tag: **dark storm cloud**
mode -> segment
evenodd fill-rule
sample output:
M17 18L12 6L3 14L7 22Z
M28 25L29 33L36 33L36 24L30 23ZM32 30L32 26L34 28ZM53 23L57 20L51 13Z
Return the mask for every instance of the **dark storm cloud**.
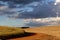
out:
M36 6L32 12L25 12L21 13L16 17L19 18L28 18L26 19L33 18L40 18L51 17L55 17L56 16L56 12L55 9L56 11L55 7L56 8L54 4L54 2L50 2L50 4L48 1L48 4L42 3L40 5L40 1L39 4L37 7Z
M43 7L43 6L40 8L35 9L33 12L26 12L19 14L22 15L17 17L24 18L39 18L50 17L56 16L56 14L52 9L51 7L51 9L47 7Z
M20 3L25 4L30 3L36 1L41 1L39 0L0 0L1 1L7 1L19 4L22 4Z
M2 0L2 1L9 1L9 2L6 2L4 3L4 2L2 4L3 4L9 7L6 7L6 9L1 10L2 13L1 14L8 14L8 17L11 17L11 18L27 18L28 19L28 18L45 18L45 17L52 17L53 16L53 17L56 16L55 8L54 7L56 6L54 5L54 1L47 1L47 0L45 1L44 0L41 1L39 0L39 1L36 0L33 0L33 1L32 0L29 0L30 3L25 5L22 5L24 3L22 2L22 4L20 3L20 4L14 4L15 1L19 1L20 2L20 1L23 1L26 2L26 0ZM16 6L19 5L19 7ZM37 4L36 6L35 4ZM10 16L9 14L11 14ZM36 3L36 2L38 2ZM19 14L17 15L17 14ZM31 1L31 2L30 1ZM35 2L35 3L34 2ZM34 4L33 3L34 3ZM6 10L7 9L7 10ZM11 16L12 15L12 16Z
M16 17L19 18L28 18L26 19L33 18L39 18L52 17L56 17L56 12L60 13L59 7L60 7L59 5L60 5L60 4L55 5L54 6L54 1L50 2L46 2L48 3L44 2L44 3L39 2L39 5L37 7L36 6L32 12L25 12L21 13ZM59 13L59 15L60 15L60 14Z
M15 14L15 12L14 11L10 11L14 9L11 9L7 6L0 6L0 15L6 15Z
M6 15L10 14L11 14L11 15L15 13L16 14L17 13L21 13L23 11L29 11L29 8L32 12L31 8L32 10L32 7L36 4L32 5L30 4L33 3L38 0L32 0L34 1L30 0L28 2L32 1L31 2L31 3L24 5L23 4L27 3L26 2L26 0L0 0L0 14L8 14ZM23 2L18 4L14 3L15 1L19 1L17 2L23 1ZM25 2L26 3L24 3L24 2Z
M26 19L35 19L35 20L39 18L40 19L40 18L45 18L45 17L55 17L56 16L56 12L58 11L60 13L60 9L59 8L60 8L60 6L59 6L60 4L57 5L54 5L55 0L54 1L51 1L51 0L0 0L0 15L7 15L7 17L12 19L20 19L22 18L30 23L26 23L26 25L25 26L43 26L43 25L48 25L48 23L39 23L40 21L39 22L36 22L36 21L33 22L32 20L29 21L29 20L26 20ZM60 14L59 15L60 15ZM31 22L32 21L32 22Z
M35 27L44 26L49 25L47 23L43 23L35 22L30 22L28 23L24 26L31 27Z
M35 2L42 1L40 0L0 0L1 1L4 2L4 4L2 4L3 5L7 4L10 8L16 8L19 3L19 7L22 7L23 6L30 3ZM0 1L0 6L1 4L1 3ZM20 6L20 5L21 5L22 6Z

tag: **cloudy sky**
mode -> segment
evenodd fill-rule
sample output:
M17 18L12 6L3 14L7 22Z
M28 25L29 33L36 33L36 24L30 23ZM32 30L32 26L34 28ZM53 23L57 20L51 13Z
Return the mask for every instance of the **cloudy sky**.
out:
M22 26L39 26L43 24L40 23L36 21L35 20L40 19L40 18L46 18L46 17L55 17L56 16L56 12L59 12L60 13L59 11L60 10L59 6L60 7L59 3L60 1L59 0L0 0L0 25L2 25L2 26L17 26L17 27L22 27ZM44 23L43 25L45 25ZM33 19L34 19L34 22ZM60 15L60 14L59 15Z

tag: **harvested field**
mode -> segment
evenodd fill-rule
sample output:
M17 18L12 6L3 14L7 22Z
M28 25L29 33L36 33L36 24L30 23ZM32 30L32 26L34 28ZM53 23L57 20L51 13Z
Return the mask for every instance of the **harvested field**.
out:
M16 36L19 35L21 36L24 35L25 31L20 28L10 27L4 26L0 26L0 39L8 38L13 37L16 35Z
M57 38L53 36L40 33L38 33L28 36L16 38L8 39L11 40L60 40L60 39Z
M15 38L9 39L10 40L60 40L60 26L47 26L43 27L39 27L31 28L23 29L27 32L36 33L32 35L29 34L28 36L27 36Z

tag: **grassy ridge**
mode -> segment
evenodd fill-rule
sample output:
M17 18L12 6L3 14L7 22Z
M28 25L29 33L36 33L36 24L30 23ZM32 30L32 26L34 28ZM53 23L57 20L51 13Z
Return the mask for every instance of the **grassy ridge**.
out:
M13 27L1 26L0 27L0 37L2 37L12 35L23 34L26 32L20 28Z

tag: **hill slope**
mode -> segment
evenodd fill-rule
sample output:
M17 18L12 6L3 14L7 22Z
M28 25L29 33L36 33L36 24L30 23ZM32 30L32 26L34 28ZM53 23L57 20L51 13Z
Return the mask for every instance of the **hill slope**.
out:
M27 32L32 33L37 33L33 35L20 38L21 37L12 39L9 40L60 40L60 26L42 26L44 27L39 27L31 28L23 29ZM30 35L30 34L29 33L29 35Z

